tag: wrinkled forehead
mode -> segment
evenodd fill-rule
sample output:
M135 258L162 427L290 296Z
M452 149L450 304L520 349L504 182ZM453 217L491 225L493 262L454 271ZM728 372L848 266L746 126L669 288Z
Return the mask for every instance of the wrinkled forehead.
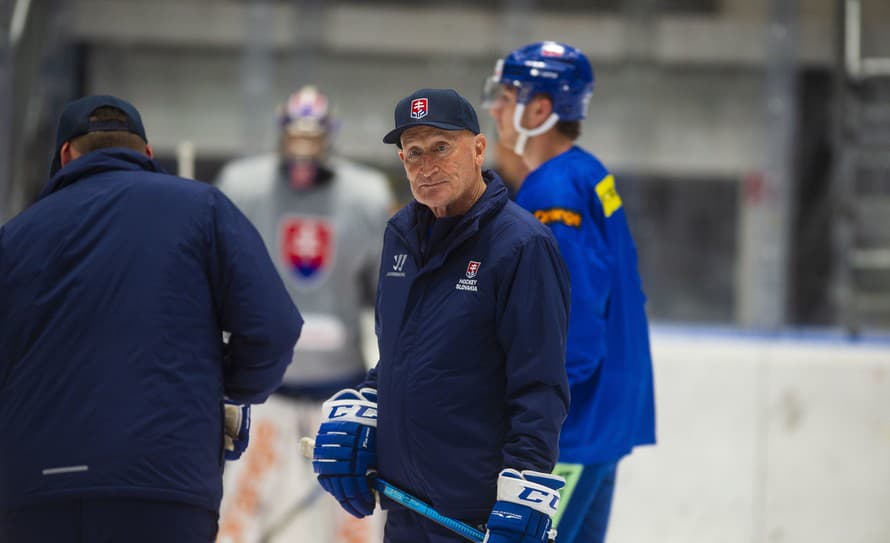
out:
M444 140L449 142L458 140L464 137L472 136L472 132L464 129L456 130L448 130L425 125L408 128L402 133L400 139L403 147L411 145L423 145L430 142Z

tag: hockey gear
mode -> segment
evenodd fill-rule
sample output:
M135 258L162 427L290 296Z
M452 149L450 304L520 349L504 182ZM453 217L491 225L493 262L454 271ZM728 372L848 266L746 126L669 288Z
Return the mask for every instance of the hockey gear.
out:
M580 50L568 45L552 41L544 41L527 45L515 50L496 63L493 75L486 80L483 92L483 107L490 108L502 85L517 89L517 105L514 111L513 124L519 136L514 151L521 156L528 138L544 133L560 121L584 120L594 85L594 72L587 58ZM522 127L521 120L526 106L536 95L547 95L553 101L553 113L540 126L529 129Z
M526 470L520 472L514 469L505 469L499 474L497 500L493 508L487 524L487 531L483 543L543 543L556 537L555 529L551 528L552 523L551 519L556 514L560 497L559 490L565 486L565 479L556 475Z
M358 518L372 514L375 503L367 475L375 469L377 464L376 449L376 433L377 415L376 390L370 389L354 390L345 388L323 404L324 421L320 426L315 442L313 461L313 468L322 487L336 498L347 512Z
M281 165L284 175L293 189L307 189L331 177L331 171L326 165L329 145L335 126L328 103L328 99L313 86L306 86L289 97L286 103L279 111L279 125L282 131Z
M479 543L483 541L484 534L480 531L465 523L441 514L430 505L382 479L372 474L371 479L373 489L395 502L452 531L474 542ZM313 458L313 451L316 443L309 437L303 437L300 441L300 447L304 457Z
M334 129L334 121L330 111L328 99L313 86L306 86L290 95L287 101L281 108L279 112L279 125L284 132L294 135L325 135Z
M225 399L224 410L225 431L224 434L224 456L227 461L238 460L247 448L249 443L250 415L250 404L241 404Z
M429 505L380 478L373 477L373 488L390 499L452 531L471 541L483 543L484 534L480 531L465 523L441 514Z

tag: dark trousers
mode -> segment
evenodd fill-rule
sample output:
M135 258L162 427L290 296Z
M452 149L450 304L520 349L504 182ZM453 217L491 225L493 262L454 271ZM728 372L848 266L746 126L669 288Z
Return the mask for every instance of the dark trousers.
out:
M0 542L6 543L212 543L216 538L218 514L202 508L179 503L120 498L104 498L100 499L71 499L17 509L0 513Z
M387 511L387 518L384 531L384 543L468 543L464 537L453 532L412 511L400 508L396 508ZM485 519L470 521L463 519L458 519L472 526L479 527L484 523Z

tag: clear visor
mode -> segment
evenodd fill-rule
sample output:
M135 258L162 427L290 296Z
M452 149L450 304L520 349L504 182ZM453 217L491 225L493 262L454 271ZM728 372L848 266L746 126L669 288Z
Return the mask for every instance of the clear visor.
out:
M490 75L483 80L482 89L482 97L481 107L484 109L490 109L495 106L502 88L502 84L500 82L500 78L493 75Z
M494 106L501 90L501 79L504 61L503 59L498 59L494 67L493 73L484 79L482 85L482 100L481 107L488 110Z

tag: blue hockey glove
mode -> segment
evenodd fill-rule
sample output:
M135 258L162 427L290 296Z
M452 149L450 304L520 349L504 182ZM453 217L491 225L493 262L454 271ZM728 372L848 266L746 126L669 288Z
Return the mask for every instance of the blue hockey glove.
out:
M316 437L313 455L313 466L319 482L324 489L335 497L346 511L358 518L371 515L375 507L375 499L366 476L375 469L377 464L376 449L377 400L376 390L370 389L355 390L343 389L323 404L323 419Z
M559 491L565 484L565 479L556 475L526 470L520 472L514 469L505 469L499 474L497 500L487 521L487 530L483 543L543 543L556 537L556 530L551 528L553 515L557 512L560 496Z
M238 460L248 447L249 439L250 417L250 405L236 403L225 399L224 406L225 432L224 433L224 456L227 461Z

